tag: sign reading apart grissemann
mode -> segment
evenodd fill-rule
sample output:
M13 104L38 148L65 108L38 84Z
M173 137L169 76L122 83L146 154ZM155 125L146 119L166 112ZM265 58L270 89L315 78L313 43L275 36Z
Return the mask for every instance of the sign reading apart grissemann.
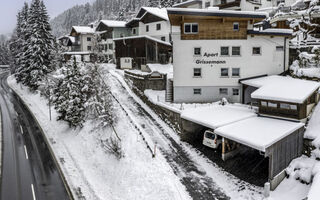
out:
M202 59L198 59L194 62L196 62L196 64L226 64L226 61L224 60L210 60ZM218 57L219 54L217 53L209 53L205 52L203 55L203 57L208 58L214 57Z

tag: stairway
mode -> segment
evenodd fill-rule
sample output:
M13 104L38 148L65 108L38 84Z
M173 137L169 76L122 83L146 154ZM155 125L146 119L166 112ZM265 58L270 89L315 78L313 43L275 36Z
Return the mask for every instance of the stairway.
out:
M173 102L173 80L171 79L167 79L166 89L165 98L166 102Z

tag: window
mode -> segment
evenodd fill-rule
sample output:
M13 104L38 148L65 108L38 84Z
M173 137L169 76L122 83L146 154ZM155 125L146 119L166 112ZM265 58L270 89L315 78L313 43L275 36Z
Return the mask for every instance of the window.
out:
M235 31L239 31L239 23L238 22L234 22L233 25L233 30Z
M283 109L290 109L290 104L280 103L280 108Z
M290 109L293 110L297 110L297 105L290 105Z
M233 94L234 96L238 96L239 94L239 89L235 88L233 88Z
M149 32L149 25L146 25L146 32Z
M108 49L108 45L104 45L104 50L107 51Z
M109 59L113 59L113 55L111 53L109 56Z
M161 24L156 24L156 30L161 30Z
M136 33L136 28L133 28L132 30L132 34L135 35Z
M194 55L199 56L201 55L201 48L199 47L195 47L194 50Z
M252 50L252 54L255 55L261 55L261 47L253 47Z
M240 46L233 46L232 49L232 55L235 56L240 56Z
M284 47L282 46L276 46L276 51L283 51L284 49Z
M232 77L239 77L240 75L240 68L232 68Z
M221 0L221 4L226 4L227 2L227 0Z
M198 24L196 23L185 23L184 26L184 33L187 34L197 34L198 32Z
M268 107L273 108L277 108L277 103L274 103L268 102Z
M201 89L200 88L197 88L193 89L194 96L195 95L201 95Z
M91 37L87 37L87 41L91 42L89 41L91 41Z
M201 68L194 68L193 72L194 70L194 75L192 76L197 77L201 77Z
M220 55L223 56L228 56L229 54L229 47L224 46L220 48L222 49L221 50Z
M112 50L113 50L113 44L107 44L109 45L109 49Z
M266 107L267 107L267 102L265 101L261 101L261 106Z
M221 77L226 77L230 76L228 74L228 70L230 69L226 68L221 68Z
M220 88L219 90L219 94L222 95L228 95L228 88Z
M91 46L87 46L87 50L90 51L92 50L92 47Z
M259 10L259 7L254 7L254 10Z
M167 39L165 37L161 37L161 40L164 41Z

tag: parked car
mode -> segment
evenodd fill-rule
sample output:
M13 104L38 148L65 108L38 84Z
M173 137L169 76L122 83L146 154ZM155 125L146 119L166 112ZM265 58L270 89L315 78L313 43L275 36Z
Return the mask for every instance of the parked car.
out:
M204 145L211 148L216 149L222 144L222 137L217 135L211 130L206 130L204 133L203 141L203 145Z

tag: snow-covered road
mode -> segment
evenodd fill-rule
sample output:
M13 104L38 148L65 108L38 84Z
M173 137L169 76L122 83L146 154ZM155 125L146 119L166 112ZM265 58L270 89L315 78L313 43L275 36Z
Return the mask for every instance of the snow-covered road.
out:
M261 199L263 198L261 194L262 189L246 183L225 172L199 153L200 152L183 142L181 142L177 134L170 128L148 107L132 92L124 80L122 75L111 69L108 78L112 84L112 92L115 97L129 114L135 117L135 121L138 126L142 127L154 143L156 143L160 151L165 157L175 173L180 179L193 199Z

